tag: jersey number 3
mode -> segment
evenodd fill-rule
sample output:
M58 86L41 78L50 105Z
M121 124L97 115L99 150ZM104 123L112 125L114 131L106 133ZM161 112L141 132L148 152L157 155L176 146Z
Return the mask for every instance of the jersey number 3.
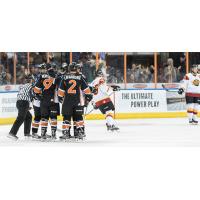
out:
M76 90L73 88L75 88L77 83L76 82L75 80L71 80L70 79L69 84L72 84L68 90L68 94L76 94Z

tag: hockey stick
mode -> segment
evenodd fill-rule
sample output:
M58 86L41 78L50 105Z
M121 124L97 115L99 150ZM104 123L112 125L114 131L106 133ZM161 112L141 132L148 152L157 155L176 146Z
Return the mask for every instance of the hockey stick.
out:
M177 94L178 90L171 90L168 88L166 88L164 84L162 84L162 88L166 90L168 92L176 92Z

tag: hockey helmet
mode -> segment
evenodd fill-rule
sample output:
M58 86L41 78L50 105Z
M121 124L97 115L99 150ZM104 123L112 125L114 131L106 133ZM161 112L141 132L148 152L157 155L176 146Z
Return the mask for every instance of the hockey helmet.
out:
M193 73L197 73L198 67L198 65L194 64L191 66L191 70Z
M77 72L77 70L79 66L76 62L73 62L69 64L68 68L69 72Z
M104 75L101 69L98 69L96 72L96 77L100 77L104 76Z

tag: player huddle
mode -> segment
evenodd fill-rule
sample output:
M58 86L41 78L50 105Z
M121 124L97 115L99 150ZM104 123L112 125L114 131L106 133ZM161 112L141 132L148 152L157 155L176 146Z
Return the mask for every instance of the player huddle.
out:
M112 88L112 92L118 90L117 86L109 87L107 85L105 79L101 70L97 70L95 80L89 85L81 72L83 67L77 63L73 62L68 65L65 62L58 71L56 65L52 63L42 64L39 67L39 73L32 75L32 78L28 77L27 79L31 82L26 84L20 89L17 102L18 116L8 136L11 138L18 139L17 134L18 130L22 123L24 123L24 136L45 140L49 139L56 140L57 138L57 118L61 113L63 118L62 127L62 134L58 139L65 140L73 138L81 140L85 138L84 111L84 107L87 107L91 100L95 110L98 109L105 115L107 129L113 131L119 130L113 117L114 107L108 91ZM32 118L28 108L24 106L28 102L30 108L30 102L32 102L34 111L34 119L32 123L32 134L30 134L30 129ZM51 135L47 134L49 123L51 128ZM39 126L41 129L41 135L38 134ZM73 128L73 134L72 131L72 126Z

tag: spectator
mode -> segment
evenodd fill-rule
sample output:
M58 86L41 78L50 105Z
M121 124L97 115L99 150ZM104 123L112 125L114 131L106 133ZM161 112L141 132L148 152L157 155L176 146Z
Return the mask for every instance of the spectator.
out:
M25 77L26 73L25 66L22 65L18 65L17 68L16 79L16 83L19 84L23 84L25 81Z
M12 52L8 52L6 53L7 55L7 61L8 71L13 77L14 73L14 62L13 64L14 53Z
M177 80L178 82L182 80L186 72L185 68L186 70L186 60L185 56L181 56L180 58L180 62L178 67L177 70Z
M86 78L89 83L93 81L95 77L96 65L96 63L94 59L92 59L88 60L87 54L86 56L84 56L81 60L81 62L83 66L82 72L86 77Z
M173 64L173 59L169 58L168 57L167 64L164 69L164 78L167 83L170 83L177 82L177 77L176 70Z
M107 79L107 83L117 83L117 78L115 76L115 71L114 67L112 67L109 65L107 65L106 68Z
M11 84L11 76L8 72L7 74L6 72L3 65L0 65L0 85L4 85Z

